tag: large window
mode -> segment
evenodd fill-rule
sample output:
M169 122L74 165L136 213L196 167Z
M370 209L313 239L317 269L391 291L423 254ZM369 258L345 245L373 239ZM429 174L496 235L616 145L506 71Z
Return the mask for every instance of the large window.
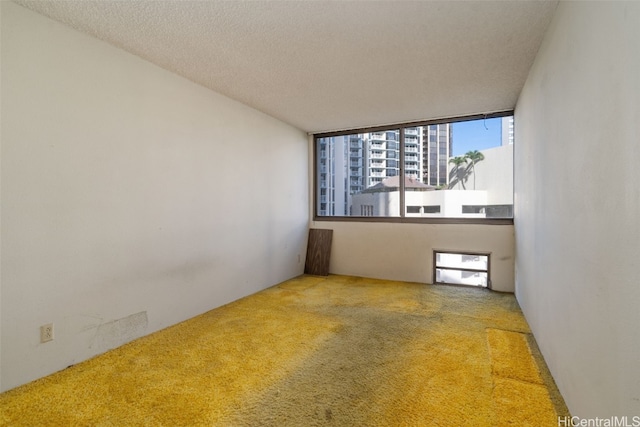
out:
M486 220L509 219L513 218L513 117L510 112L490 115L434 122L415 123L384 128L365 129L342 133L320 134L315 136L315 219L379 218L419 220L446 219L482 221Z

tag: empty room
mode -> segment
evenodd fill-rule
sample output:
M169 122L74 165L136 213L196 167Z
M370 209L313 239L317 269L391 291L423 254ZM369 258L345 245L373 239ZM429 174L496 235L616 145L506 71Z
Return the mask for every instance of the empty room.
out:
M0 425L13 426L332 426L640 426L640 185L640 2L522 1L13 1L0 1Z

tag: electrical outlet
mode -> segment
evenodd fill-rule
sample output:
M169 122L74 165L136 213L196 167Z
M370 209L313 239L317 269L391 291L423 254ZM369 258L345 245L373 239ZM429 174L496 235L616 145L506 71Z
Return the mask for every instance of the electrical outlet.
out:
M53 323L49 323L49 324L42 325L40 328L40 335L41 343L43 343L51 341L54 339L54 327Z

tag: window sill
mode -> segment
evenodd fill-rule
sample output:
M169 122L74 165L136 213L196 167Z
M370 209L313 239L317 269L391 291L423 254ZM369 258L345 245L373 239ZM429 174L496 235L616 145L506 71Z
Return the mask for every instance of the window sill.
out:
M425 218L403 217L378 217L340 216L314 216L312 221L319 222L341 222L384 223L398 223L431 224L470 224L493 225L514 225L514 218Z

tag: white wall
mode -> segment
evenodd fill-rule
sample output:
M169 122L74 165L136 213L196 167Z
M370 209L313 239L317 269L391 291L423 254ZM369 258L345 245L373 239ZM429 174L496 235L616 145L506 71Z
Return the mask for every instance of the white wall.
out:
M146 334L302 273L308 224L307 137L303 132L161 69L138 58L11 3L2 2L1 174L2 192L1 377L4 390L73 364L138 336ZM39 344L39 325L55 322L55 341Z
M513 204L513 155L514 145L506 145L487 149L482 151L486 159L479 162L474 166L475 170L476 190L486 190L487 194L487 199L486 203L490 205L509 205ZM473 189L474 175L473 172L466 184L467 189Z
M640 416L640 285L637 278L640 266L640 97L640 2L561 2L516 107L515 225L516 229L516 294L544 356L573 415L581 417Z
M513 225L444 224L412 224L312 221L312 227L317 228L334 229L330 263L330 273L425 283L432 283L433 273L433 250L468 251L491 252L492 289L499 291L513 292L514 276L514 238Z
M426 217L434 218L438 217L457 218L486 218L485 214L463 213L463 205L487 205L487 192L470 190L439 190L435 191L405 191L405 204L407 208L413 206L440 206L440 213L406 213L406 217ZM373 216L391 216L398 217L400 213L400 191L387 191L385 192L373 192L356 194L352 196L354 216L359 216L362 211L362 206L373 206Z

